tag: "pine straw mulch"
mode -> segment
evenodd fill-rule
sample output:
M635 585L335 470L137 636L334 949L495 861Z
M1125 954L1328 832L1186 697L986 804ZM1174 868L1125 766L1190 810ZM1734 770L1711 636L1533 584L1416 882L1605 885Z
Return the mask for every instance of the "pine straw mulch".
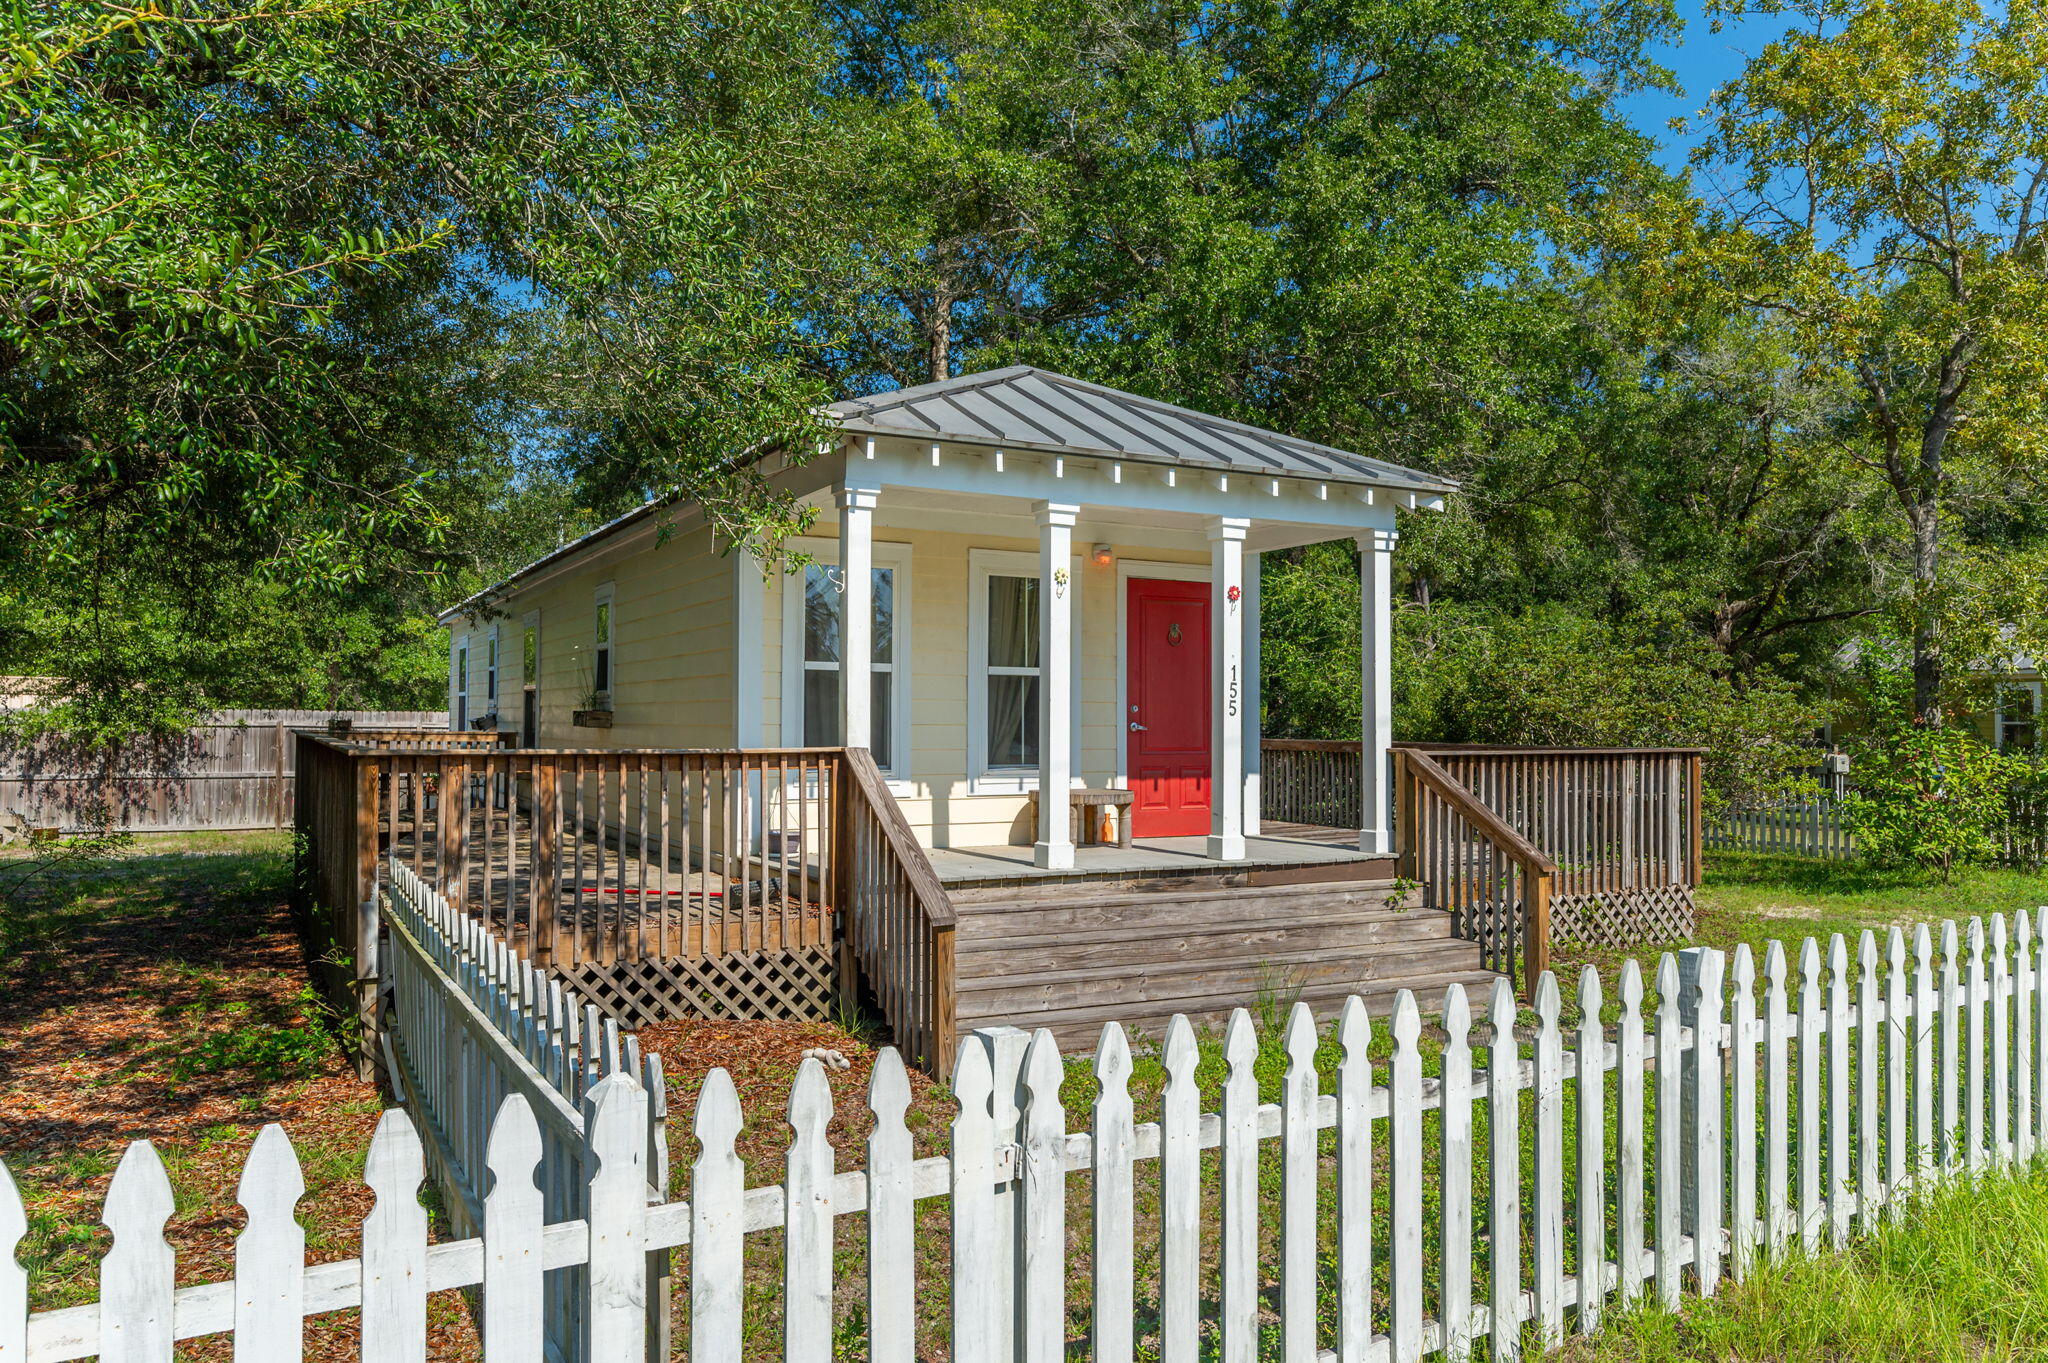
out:
M31 1271L31 1307L45 1310L95 1299L98 1260L112 1239L99 1220L108 1183L126 1144L147 1137L164 1159L177 1199L166 1236L177 1251L180 1286L232 1278L235 1235L245 1220L234 1195L243 1159L262 1125L283 1122L301 1161L308 1191L299 1206L311 1263L351 1258L373 1197L360 1183L365 1151L383 1105L375 1087L356 1078L321 1024L287 906L288 866L281 836L274 845L231 855L152 855L141 849L87 873L41 913L0 964L0 1151L21 1189L31 1223L18 1257ZM479 1351L462 1304L443 1294L430 1312L432 1358L474 1359ZM308 1322L307 1358L339 1362L357 1356L352 1311ZM229 1358L227 1335L182 1343L180 1357Z
M872 1041L829 1022L673 1020L637 1029L642 1051L660 1055L668 1085L672 1182L679 1196L687 1195L689 1168L697 1150L691 1120L706 1073L722 1067L731 1075L747 1122L735 1143L752 1187L781 1182L791 1132L785 1120L789 1091L808 1048L838 1051L851 1063L844 1071L827 1071L836 1110L827 1131L842 1169L865 1166L865 1142L874 1125L867 1106L868 1085L879 1047ZM921 1071L909 1070L912 1099L906 1118L918 1157L943 1153L954 1107L946 1091Z

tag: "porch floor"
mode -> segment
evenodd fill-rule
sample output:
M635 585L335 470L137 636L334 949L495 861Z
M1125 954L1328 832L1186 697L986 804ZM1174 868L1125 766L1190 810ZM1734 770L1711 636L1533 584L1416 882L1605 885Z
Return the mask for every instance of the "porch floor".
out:
M978 884L1031 879L1092 879L1133 874L1234 872L1386 861L1358 851L1358 830L1282 823L1264 823L1261 835L1247 838L1246 856L1242 861L1218 862L1207 857L1207 837L1138 838L1129 850L1112 845L1080 845L1072 869L1050 870L1033 865L1033 849L1028 844L929 849L928 858L942 885Z

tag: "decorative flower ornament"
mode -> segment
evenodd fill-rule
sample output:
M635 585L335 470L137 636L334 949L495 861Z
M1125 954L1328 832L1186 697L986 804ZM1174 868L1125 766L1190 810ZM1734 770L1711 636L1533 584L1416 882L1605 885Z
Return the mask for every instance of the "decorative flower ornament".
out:
M1234 603L1238 602L1241 596L1241 587L1237 585L1231 585L1227 590L1227 598L1229 602Z
M1061 567L1054 570L1053 579L1057 594L1063 597L1071 576L1067 568Z

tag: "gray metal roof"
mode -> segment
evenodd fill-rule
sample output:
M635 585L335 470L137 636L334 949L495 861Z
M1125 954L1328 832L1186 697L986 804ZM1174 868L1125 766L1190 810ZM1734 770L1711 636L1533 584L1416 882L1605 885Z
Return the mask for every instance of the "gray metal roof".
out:
M1393 485L1437 492L1454 490L1455 483L1413 469L1026 366L1013 366L832 404L845 430L887 435L948 439L1012 448L1078 452L1278 476Z

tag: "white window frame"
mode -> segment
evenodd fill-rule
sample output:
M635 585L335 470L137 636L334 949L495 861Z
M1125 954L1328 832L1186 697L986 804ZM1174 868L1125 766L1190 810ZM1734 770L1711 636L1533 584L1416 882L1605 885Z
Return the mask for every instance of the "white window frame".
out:
M992 766L988 759L987 726L987 688L991 670L987 662L988 628L988 582L991 577L1041 578L1040 556L1036 552L983 549L969 549L968 728L968 794L1023 794L1039 789L1038 767ZM1069 612L1071 637L1070 655L1071 691L1075 720L1070 726L1072 788L1086 786L1081 771L1082 736L1081 637L1083 611L1078 600ZM1083 583L1083 556L1075 554L1069 567L1071 584ZM1032 675L1033 669L1002 668L996 675Z
M892 793L910 794L912 664L912 549L908 543L877 540L872 542L872 567L889 569L893 574L892 662L874 665L874 669L892 674L890 728L894 741L891 765L882 770ZM827 670L827 664L806 665L803 643L805 573L799 569L784 574L782 612L782 690L781 729L784 746L803 746L803 674L809 670ZM788 542L790 549L808 555L817 565L836 569L839 565L839 541L796 536Z
M451 695L450 714L451 728L456 731L466 730L469 719L469 636L466 632L454 637L451 658Z
M599 585L593 595L593 613L591 618L592 660L592 688L600 709L609 710L613 708L619 684L618 639L619 635L615 583L609 581ZM606 686L597 687L597 663L600 652L605 657ZM603 638L597 635L597 623L602 618L606 627Z
M2042 684L2038 681L2009 681L1998 683L1995 689L1992 728L1995 748L2006 748L2006 717L2011 699L2023 692L2031 709L2028 718L2034 728L2037 748L2041 741Z

